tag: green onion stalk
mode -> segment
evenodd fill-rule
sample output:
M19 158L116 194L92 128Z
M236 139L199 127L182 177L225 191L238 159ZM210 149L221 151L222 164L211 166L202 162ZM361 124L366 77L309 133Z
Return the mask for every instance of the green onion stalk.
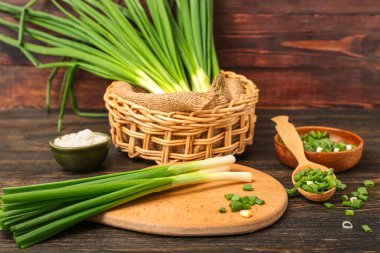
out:
M135 171L124 172L72 180L27 186L4 188L1 197L2 205L0 211L0 225L3 230L8 230L12 232L17 245L21 248L26 248L44 240L92 216L141 197L154 193L186 185L220 181L252 182L252 174L248 172L230 172L230 167L235 161L234 156L230 155L224 157L212 158L201 161L190 162L172 165L162 165Z
M17 32L17 39L4 34L0 34L0 42L19 48L36 68L52 68L46 84L46 110L50 111L52 83L59 68L66 68L65 78L61 86L61 99L58 126L58 131L60 131L67 100L71 100L73 111L80 116L95 117L104 117L106 113L95 113L83 112L78 109L73 83L76 70L81 69L106 79L123 81L137 85L153 93L159 94L188 91L204 92L209 90L211 80L220 72L216 54L213 36L213 0L178 0L174 1L166 0L146 0L147 8L145 10L139 0L125 0L123 6L110 0L51 0L62 15L58 16L31 8L38 1L32 0L24 6L18 6L0 2L0 12L7 13L13 16L18 22L14 23L0 17L0 25ZM41 63L34 54L55 56L61 58L55 62ZM172 13L177 13L176 18Z

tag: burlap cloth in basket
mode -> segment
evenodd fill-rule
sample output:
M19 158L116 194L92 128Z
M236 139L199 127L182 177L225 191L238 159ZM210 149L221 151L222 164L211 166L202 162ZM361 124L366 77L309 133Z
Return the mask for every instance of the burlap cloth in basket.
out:
M178 92L163 94L155 94L149 93L144 89L137 87L121 81L115 82L113 89L114 93L120 97L127 100L152 110L167 112L191 112L199 110L213 109L215 106L228 103L233 99L237 99L246 92L244 88L239 80L234 78L228 78L222 73L215 78L211 86L210 91L206 92Z

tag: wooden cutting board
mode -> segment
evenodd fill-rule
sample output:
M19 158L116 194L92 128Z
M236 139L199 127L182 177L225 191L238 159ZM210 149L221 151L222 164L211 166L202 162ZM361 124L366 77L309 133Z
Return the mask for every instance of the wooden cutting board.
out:
M253 191L242 191L243 183L217 182L184 187L150 195L126 204L108 211L91 219L93 221L120 228L153 234L176 236L202 236L227 235L249 233L266 227L272 224L280 218L286 209L288 201L287 194L283 187L277 180L265 173L255 169L239 165L233 165L232 171L247 171L253 173ZM252 208L254 217L248 218L241 217L238 211L232 214L228 206L229 202L223 196L227 193L234 193L241 196L248 195L255 195L261 199L265 200L265 204L261 206L255 204ZM219 208L223 206L227 208L227 213L222 214L218 212Z

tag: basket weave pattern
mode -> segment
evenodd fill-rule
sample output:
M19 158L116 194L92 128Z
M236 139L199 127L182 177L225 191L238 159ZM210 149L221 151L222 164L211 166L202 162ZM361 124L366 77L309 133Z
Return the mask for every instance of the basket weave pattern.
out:
M113 84L109 86L104 96L109 115L112 139L115 146L128 153L131 158L139 157L155 161L159 164L164 163L198 160L222 155L242 153L247 145L252 143L256 118L255 111L255 106L258 101L258 90L255 84L242 75L238 75L232 72L223 72L230 78L238 78L243 85L245 93L237 99L232 100L227 104L217 106L211 110L200 110L189 113L181 112L164 112L152 110L124 99L113 93Z

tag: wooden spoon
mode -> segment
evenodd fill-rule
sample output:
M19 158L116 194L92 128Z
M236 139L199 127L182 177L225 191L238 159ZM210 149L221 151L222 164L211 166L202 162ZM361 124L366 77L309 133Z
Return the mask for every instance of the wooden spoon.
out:
M292 181L295 186L296 183L294 177L297 173L309 167L316 169L320 168L323 172L329 170L328 168L322 165L314 163L308 160L305 155L304 150L303 144L293 124L288 122L289 116L278 116L271 119L277 124L275 128L279 134L285 145L295 157L298 163L298 165L295 169L292 174ZM336 187L333 188L323 193L310 193L298 187L297 186L297 191L301 194L306 198L313 201L318 202L323 202L329 199L335 193Z

